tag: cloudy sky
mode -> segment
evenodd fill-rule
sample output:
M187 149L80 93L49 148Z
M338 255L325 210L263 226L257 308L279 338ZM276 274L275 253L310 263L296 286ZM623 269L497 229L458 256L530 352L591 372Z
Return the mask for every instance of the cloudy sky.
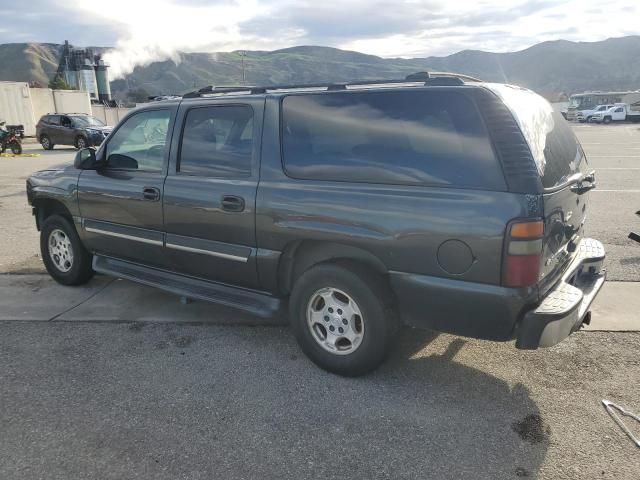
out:
M76 45L115 46L117 50L110 59L113 73L128 71L136 64L163 58L175 58L178 51L270 50L296 45L327 45L388 57L418 57L449 54L464 49L477 49L493 51L511 51L525 48L541 41L558 39L593 41L610 37L640 34L640 0L341 0L110 0L101 4L93 0L29 0L27 10L20 2L2 0L3 19L12 18L11 9L17 9L13 20L0 23L0 43L36 41L59 43L66 39Z

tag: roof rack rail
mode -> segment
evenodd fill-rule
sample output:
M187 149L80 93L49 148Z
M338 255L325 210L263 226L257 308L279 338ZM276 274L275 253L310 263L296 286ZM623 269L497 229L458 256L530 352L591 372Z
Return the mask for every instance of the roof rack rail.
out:
M429 86L463 85L465 81L481 82L482 80L471 76L447 72L419 72L409 75L403 79L389 79L367 80L348 82L329 82L302 84L291 84L256 86L236 86L232 85L226 86L208 86L195 91L184 94L182 98L198 98L207 95L230 93L264 94L268 91L324 88L328 91L334 91L345 90L350 86L385 85L393 84L422 83Z

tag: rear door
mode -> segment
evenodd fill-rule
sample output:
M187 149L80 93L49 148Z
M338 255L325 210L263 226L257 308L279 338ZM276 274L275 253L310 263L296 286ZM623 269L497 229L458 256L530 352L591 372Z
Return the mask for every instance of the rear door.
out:
M61 115L52 115L47 118L46 127L43 133L49 136L51 143L55 144L59 144L62 138L61 131L61 124L60 126L61 119Z
M62 116L61 119L60 135L60 139L58 143L66 145L75 145L75 132L73 124L71 117L67 116Z
M242 101L219 100L204 104L200 101L182 103L179 110L180 140L172 146L172 161L164 187L164 223L166 235L166 245L176 272L209 280L250 287L258 287L256 260L255 203L258 178L261 129L264 99L248 98Z

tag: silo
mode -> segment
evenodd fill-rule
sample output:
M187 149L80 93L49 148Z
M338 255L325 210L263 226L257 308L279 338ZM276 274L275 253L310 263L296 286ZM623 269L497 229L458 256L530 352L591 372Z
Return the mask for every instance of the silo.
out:
M82 89L88 92L91 99L98 99L98 92L97 87L96 76L95 71L93 66L87 58L83 64L80 72L82 84L81 90Z
M98 60L98 63L95 68L95 73L97 81L97 85L98 97L100 101L111 101L111 95L109 79L108 74L108 65L105 64L103 60Z

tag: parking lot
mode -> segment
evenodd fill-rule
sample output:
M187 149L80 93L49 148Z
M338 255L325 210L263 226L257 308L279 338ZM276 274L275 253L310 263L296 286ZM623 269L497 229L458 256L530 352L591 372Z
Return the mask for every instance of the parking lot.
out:
M38 237L24 193L24 182L29 172L72 161L75 150L59 148L47 153L36 145L25 145L25 153L41 154L35 157L0 157L0 216L4 227L0 242L0 445L0 478L169 478L438 478L637 479L640 466L639 450L603 410L601 400L607 398L639 414L640 342L637 317L640 301L640 246L627 239L628 232L640 227L640 125L574 125L596 174L598 187L591 195L587 234L604 242L607 253L608 282L594 309L591 331L580 331L553 348L531 352L517 351L512 343L492 343L424 332L404 331L389 361L379 370L363 378L345 379L320 371L301 353L282 318L270 323L220 307L197 302L182 304L177 297L124 281L97 277L87 286L73 289L59 286L45 275L39 256Z

